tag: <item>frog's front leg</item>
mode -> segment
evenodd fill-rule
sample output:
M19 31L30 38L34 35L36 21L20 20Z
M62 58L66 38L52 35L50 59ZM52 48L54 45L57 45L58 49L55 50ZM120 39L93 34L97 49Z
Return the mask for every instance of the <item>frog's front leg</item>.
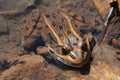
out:
M94 47L96 43L94 36L90 33L88 34L87 34L84 36L86 44L88 45L88 49L91 55L92 58L93 56L92 52Z
M93 37L93 36L90 32L88 35L87 33L84 37L88 46L88 49L90 49L90 41L92 41Z
M50 46L48 45L49 46L42 47L38 46L40 47L37 47L36 51L38 55L47 53L48 54L54 59L58 58L57 57L57 54L54 49Z
M39 47L37 49L37 53L38 55L42 54L46 54L46 53L50 55L52 59L54 59L59 66L62 66L58 64L60 63L57 61L57 57L58 58L54 50L51 50L54 52L51 52L50 48L52 47L48 46L45 46L47 47L41 47L43 48Z
M37 51L36 49L37 53L38 54L44 54L49 52L49 51L48 47L39 47L41 46L37 47Z

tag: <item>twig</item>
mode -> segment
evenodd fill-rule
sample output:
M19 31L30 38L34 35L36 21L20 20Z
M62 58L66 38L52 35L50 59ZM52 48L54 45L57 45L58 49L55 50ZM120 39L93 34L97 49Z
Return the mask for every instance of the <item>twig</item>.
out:
M0 15L9 14L14 14L19 13L24 11L2 11L4 12L0 12Z

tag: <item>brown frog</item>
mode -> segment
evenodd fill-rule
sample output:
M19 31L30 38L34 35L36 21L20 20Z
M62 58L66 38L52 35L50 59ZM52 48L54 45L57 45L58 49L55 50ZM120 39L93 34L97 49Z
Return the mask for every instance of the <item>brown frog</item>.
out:
M91 39L93 38L90 36L82 36L80 31L79 29L81 25L85 24L82 19L82 18L78 12L73 10L66 9L60 8L62 9L57 9L53 10L49 8L46 9L48 10L44 9L37 9L32 12L31 13L29 17L28 15L28 22L27 26L28 30L25 36L24 37L24 47L27 51L28 48L29 50L34 47L36 46L32 46L38 43L42 40L34 37L38 37L41 35L44 42L45 42L45 46L43 47L37 48L37 50L40 54L43 53L47 52L51 55L50 56L59 61L67 65L74 67L81 67L88 62L89 58L90 58L91 52L89 42L90 38Z

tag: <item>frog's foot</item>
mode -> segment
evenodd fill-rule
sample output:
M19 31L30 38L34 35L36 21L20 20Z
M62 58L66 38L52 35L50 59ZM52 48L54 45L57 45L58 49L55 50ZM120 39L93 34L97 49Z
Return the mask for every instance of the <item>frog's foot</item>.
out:
M89 51L90 49L91 57L95 57L94 56L92 53L94 46L95 48L96 42L96 41L94 37L91 33L89 33L84 36L85 40L86 44L87 43Z

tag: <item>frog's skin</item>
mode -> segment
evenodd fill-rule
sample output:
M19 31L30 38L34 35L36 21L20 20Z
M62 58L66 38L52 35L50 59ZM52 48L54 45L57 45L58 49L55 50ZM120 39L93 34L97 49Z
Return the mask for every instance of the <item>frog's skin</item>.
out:
M90 37L88 36L83 37L80 33L81 33L79 29L81 25L85 25L82 21L80 14L79 14L76 12L72 11L68 13L67 14L64 10L54 11L45 10L41 15L40 10L36 10L35 12L34 10L30 16L28 16L28 23L27 25L29 29L27 33L27 37L28 38L24 39L24 47L29 47L33 44L34 44L36 39L33 38L33 36L37 36L42 35L44 41L46 42L45 47L40 49L39 51L42 53L48 52L50 55L50 56L59 61L67 65L74 67L81 67L88 62L89 58L90 58L91 52L89 42ZM35 27L36 25L36 29L33 29L33 25Z

